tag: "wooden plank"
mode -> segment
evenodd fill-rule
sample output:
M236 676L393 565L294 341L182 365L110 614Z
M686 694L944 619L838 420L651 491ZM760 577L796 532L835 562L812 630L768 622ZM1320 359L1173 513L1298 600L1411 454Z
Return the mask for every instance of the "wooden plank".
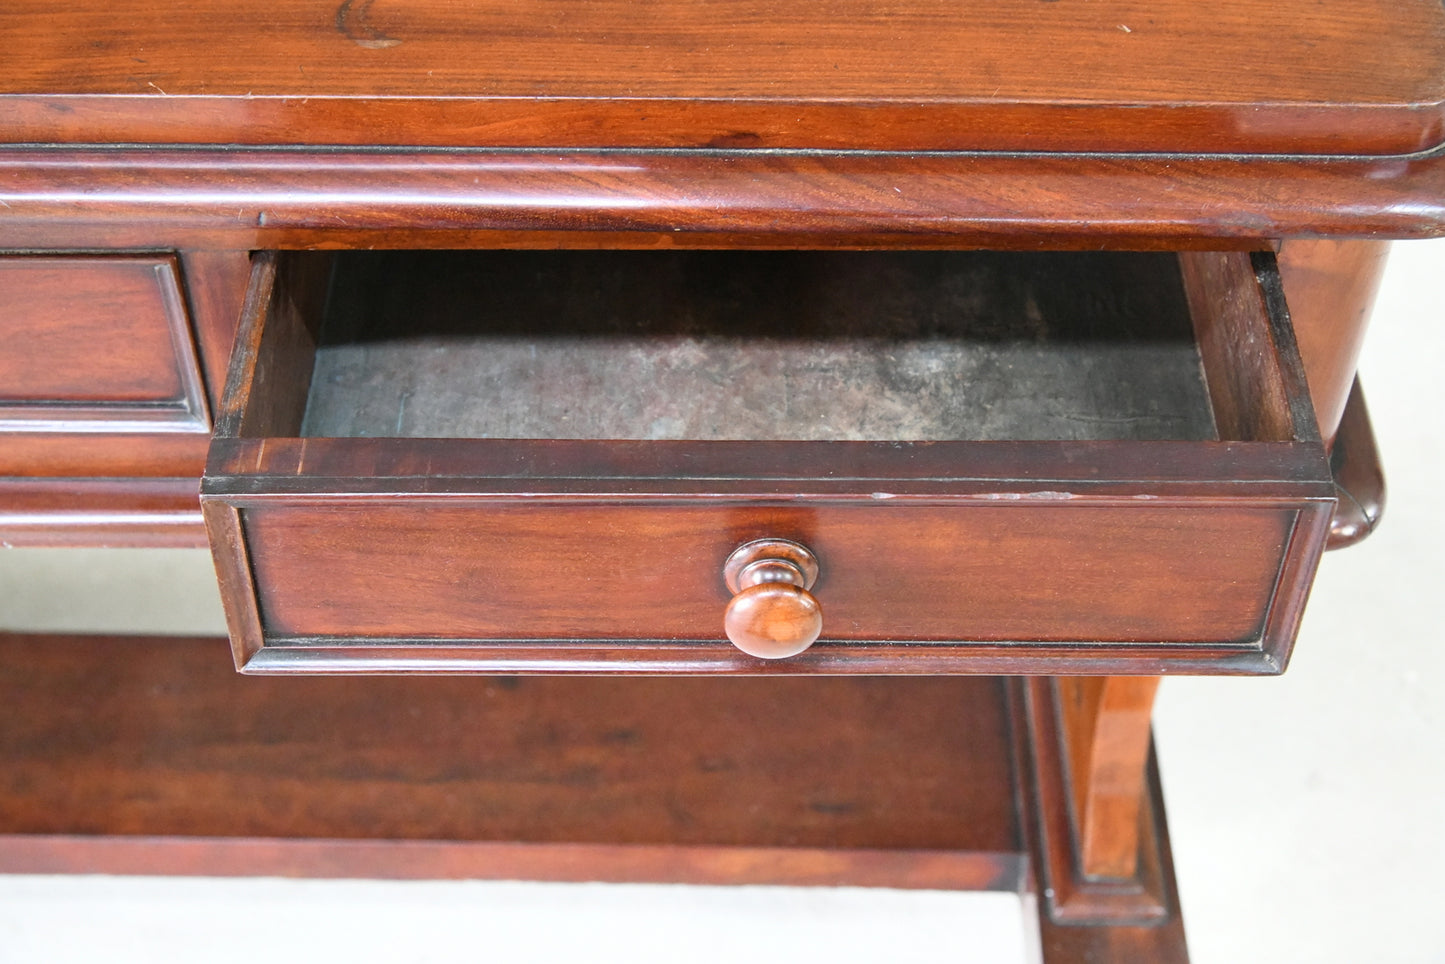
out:
M551 865L555 879L613 879L630 863L617 845L701 848L701 861L679 853L669 877L725 880L729 863L715 848L786 848L769 859L782 879L820 882L848 877L848 857L831 864L823 850L867 850L855 866L879 877L907 882L903 866L917 851L982 854L982 861L922 863L915 883L939 883L972 873L975 884L1007 885L1008 862L993 857L1022 851L1014 804L1011 739L1001 680L990 679L629 680L332 678L257 680L234 675L223 640L0 636L0 761L0 865L10 870L111 868L105 849L165 836L191 842L191 856L169 857L158 848L155 869L169 871L195 857L206 870L250 839L271 842L254 866L292 874L364 869L366 856L347 859L345 841L555 845L501 861L501 868ZM765 875L743 850L729 865L740 881ZM455 866L462 874L501 854L462 850ZM446 868L441 855L421 853L412 866L422 875ZM406 876L406 854L380 855L378 865ZM295 850L289 870L280 852L290 841L309 845ZM96 839L90 858L78 834ZM651 874L646 860L630 864Z
M763 0L716 3L555 0L543 8L518 0L457 5L438 0L291 0L271 6L263 20L242 0L214 0L181 13L158 0L79 0L60 9L39 0L15 0L0 15L8 46L4 138L12 142L54 142L843 148L900 150L1223 151L1322 153L1409 153L1440 144L1445 116L1445 12L1435 0L1282 0L1276 3L1113 0L1053 4L1008 0L983 7L923 0L901 6L864 0L802 5Z

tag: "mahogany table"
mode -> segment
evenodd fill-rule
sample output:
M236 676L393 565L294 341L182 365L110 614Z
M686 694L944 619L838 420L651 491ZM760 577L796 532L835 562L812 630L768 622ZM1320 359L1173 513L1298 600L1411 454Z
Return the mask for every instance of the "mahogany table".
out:
M1171 673L1282 673L1321 551L1361 539L1378 523L1384 490L1353 368L1389 239L1445 235L1445 10L1436 0L998 1L835 2L279 0L273 4L12 1L0 13L0 539L11 545L212 546L231 639L0 638L0 870L812 884L1007 890L1038 903L1039 946L1048 962L1187 958L1148 727L1157 678Z

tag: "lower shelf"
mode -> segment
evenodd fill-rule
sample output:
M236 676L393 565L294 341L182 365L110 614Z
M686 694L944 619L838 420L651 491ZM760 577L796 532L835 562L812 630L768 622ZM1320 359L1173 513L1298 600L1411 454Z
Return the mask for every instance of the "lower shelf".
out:
M0 635L0 873L130 873L774 884L1013 891L1027 899L1049 871L1035 851L1051 836L1035 805L1040 773L1057 755L1035 752L1027 704L1045 689L993 678L245 678L234 675L224 641ZM1041 941L1049 960L1184 960L1183 943L1157 792L1154 807L1170 912L1148 926L1107 927L1054 924L1041 894Z

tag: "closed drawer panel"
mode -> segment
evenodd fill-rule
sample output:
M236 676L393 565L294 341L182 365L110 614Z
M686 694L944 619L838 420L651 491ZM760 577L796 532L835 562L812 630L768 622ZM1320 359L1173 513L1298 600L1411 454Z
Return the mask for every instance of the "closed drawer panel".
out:
M1269 255L1008 255L977 253L475 253L269 256L259 259L202 495L241 667L250 672L574 671L681 672L1279 672L1287 658L1334 498ZM791 658L760 659L733 648L722 630L747 585L725 582L724 565L737 547L768 538L804 546L817 566L806 592L822 606L821 637Z
M207 433L210 427L191 326L183 298L176 259L169 255L0 256L0 289L6 293L0 308L0 332L6 347L0 355L0 431L21 432L150 433Z

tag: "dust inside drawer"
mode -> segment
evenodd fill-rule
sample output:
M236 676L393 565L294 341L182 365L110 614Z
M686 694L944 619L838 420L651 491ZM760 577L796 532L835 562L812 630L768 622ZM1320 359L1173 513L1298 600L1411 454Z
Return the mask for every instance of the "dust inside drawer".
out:
M357 252L337 257L301 435L316 437L408 437L803 440L1213 439L1216 431L1177 260L1172 254L925 252L502 252Z

